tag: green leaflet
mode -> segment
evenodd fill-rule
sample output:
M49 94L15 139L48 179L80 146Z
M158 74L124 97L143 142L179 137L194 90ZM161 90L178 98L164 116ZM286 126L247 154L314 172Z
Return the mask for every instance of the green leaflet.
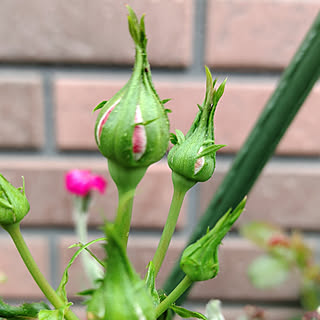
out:
M64 317L65 313L68 309L72 303L68 303L63 307L58 309L52 310L42 310L39 312L38 319L41 320L64 320Z
M195 318L199 319L208 320L204 315L198 312L192 311L179 306L173 305L169 307L177 314L181 317L184 318Z
M96 106L93 111L93 112L97 110L102 108L107 102L107 100L105 100L103 101Z
M12 306L3 302L4 301L0 299L0 318L11 319L15 318L16 319L24 319L37 318L38 316L39 311L44 310L50 310L49 306L45 303L44 302L34 303L27 303L23 304L20 306Z
M61 281L57 290L56 289L57 294L61 297L66 304L68 303L67 296L65 288L68 281L68 273L69 269L75 260L81 252L91 245L97 242L106 240L106 238L98 238L88 243L77 250L70 260L67 266L64 271Z
M208 155L213 154L220 149L226 146L227 145L212 145L210 146L209 146L203 149L197 156L197 158L200 158Z
M157 306L160 302L160 298L158 293L155 287L155 267L153 262L151 260L148 265L148 271L146 277L146 285L147 289L153 300L154 305Z

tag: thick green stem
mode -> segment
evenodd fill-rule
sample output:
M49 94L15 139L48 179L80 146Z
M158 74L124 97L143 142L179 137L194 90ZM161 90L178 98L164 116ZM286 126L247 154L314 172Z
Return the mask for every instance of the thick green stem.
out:
M164 259L167 251L175 229L181 208L186 193L195 183L195 182L188 180L177 174L173 172L172 176L174 191L170 208L165 226L163 230L162 235L153 259L153 263L155 267L155 276L157 275L160 269Z
M118 235L125 247L127 246L128 239L130 228L132 212L133 203L135 190L134 190L130 192L123 192L122 190L118 190L119 199L118 204L117 215L115 220L115 224L117 231Z
M139 183L143 177L148 167L144 167L130 168L124 167L113 161L109 159L108 162L108 166L110 174L117 187L119 196L118 203L117 215L115 221L115 227L122 242L125 248L127 245L131 220L132 210L134 197L136 189Z
M19 223L15 224L9 225L4 226L4 228L10 235L21 257L33 278L43 293L56 309L64 307L65 303L58 295L54 289L50 285L39 269L28 248L25 242L21 233ZM66 319L71 320L79 320L75 314L70 310L68 309L65 314Z
M187 275L183 279L173 291L169 294L167 298L160 303L155 309L156 317L157 318L163 313L174 303L175 303L178 298L190 287L193 282Z

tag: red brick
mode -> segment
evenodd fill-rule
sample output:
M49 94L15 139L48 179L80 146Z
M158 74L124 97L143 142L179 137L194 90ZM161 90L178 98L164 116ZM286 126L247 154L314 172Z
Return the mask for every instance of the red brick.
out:
M30 0L27 5L23 5L18 0L2 2L0 17L1 25L0 42L4 44L0 49L0 60L5 61L69 62L92 63L125 64L132 63L134 55L134 45L129 35L127 19L126 1L96 0L93 6L83 0L79 0L76 4L67 1L57 0L52 1L48 4L38 0ZM141 1L134 0L129 3L137 12L140 17L142 13L146 13L146 29L149 40L148 46L150 61L153 65L164 66L187 66L191 64L192 46L193 4L192 0L181 1L177 0L149 1L145 0ZM15 32L10 32L13 25Z
M285 67L295 52L320 8L319 1L269 0L264 1L246 0L212 0L208 2L206 38L206 49L205 58L206 64L216 67L241 68L268 68L272 69Z
M267 221L286 228L295 228L311 230L319 230L319 225L314 222L318 220L318 191L320 187L320 168L317 166L308 166L303 162L292 165L284 164L272 164L267 166L250 193L248 199L246 209L239 220L240 223L255 220ZM218 162L216 171L212 179L205 183L201 184L200 189L201 212L205 212L204 211L226 172L226 168Z
M5 273L7 280L4 284L0 283L0 296L6 299L43 299L43 295L31 276L18 253L12 241L7 234L2 233L0 240L0 252L2 252L2 257L0 260L0 270ZM48 248L48 242L46 238L42 236L31 236L24 236L27 244L33 256L41 271L48 280L49 271ZM24 234L23 229L22 232Z
M64 160L50 159L28 158L16 160L10 159L0 161L0 172L17 187L22 185L21 176L24 175L26 183L26 193L31 206L31 210L23 222L26 225L61 226L70 226L72 223L72 196L67 193L64 188L64 174L69 170L73 168L86 169L91 169L95 172L102 174L106 177L109 183L108 189L106 195L100 196L97 192L93 196L93 204L90 217L90 225L97 226L101 224L104 218L113 219L117 205L117 196L116 187L107 172L107 161L99 159L85 158ZM169 169L165 163L160 162L150 168L138 188L133 210L132 227L143 228L147 227L154 228L163 228L165 223L170 205L172 192L171 173ZM179 219L178 227L182 227L184 223L185 209L184 205Z
M114 82L106 80L87 80L58 78L55 85L56 105L56 121L57 144L60 149L97 149L94 139L94 129L96 114L92 114L91 110L99 103L110 98L125 83L118 81ZM227 85L225 93L216 112L215 124L216 142L228 145L221 152L236 152L242 145L272 92L275 86L273 82L254 83L248 82L235 83L231 78ZM320 87L316 86L286 133L277 150L277 154L320 155L320 146L317 139L318 131L317 114L319 113L318 102L320 98ZM197 111L196 103L202 103L205 91L204 83L195 82L191 83L185 82L159 82L155 84L161 98L173 98L166 106L174 111L169 115L172 132L176 127L186 133ZM72 130L69 129L72 123Z
M10 74L5 72L1 72L0 77L0 97L1 95L0 106L1 123L0 130L0 148L40 148L44 142L43 117L43 103L41 79L36 74L22 73L18 73Z
M236 152L242 145L250 131L253 127L268 99L272 93L275 87L273 83L246 83L236 84L230 81L227 87L218 109L215 121L217 140L221 143L226 144L225 152ZM308 98L289 128L279 145L276 151L279 154L294 155L292 154L303 155L320 155L320 145L317 139L318 131L317 114L319 111L317 106L320 98L320 87L316 86Z

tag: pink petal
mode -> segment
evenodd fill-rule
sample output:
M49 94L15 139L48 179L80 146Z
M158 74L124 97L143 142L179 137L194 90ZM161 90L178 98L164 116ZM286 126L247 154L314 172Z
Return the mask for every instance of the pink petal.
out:
M100 138L104 124L105 124L111 112L120 101L120 99L118 99L105 113L101 118L97 126L96 133L96 134L98 145L100 145Z
M133 144L133 155L135 160L139 160L143 155L146 149L146 145L147 141L145 128L144 125L136 125L134 129L132 142ZM139 123L143 122L143 117L142 119L141 111L139 105L138 105L136 109L135 119L135 123Z
M84 170L73 169L68 172L65 176L65 186L68 191L73 194L84 197L93 189L97 189L100 193L104 192L107 184L103 177L96 175L92 175L90 171Z
M107 182L103 177L96 175L91 177L91 188L97 190L102 194L104 193L107 186Z
M195 163L194 170L194 174L197 174L203 167L205 163L205 158L203 157L201 157L197 159ZM200 147L199 151L198 152L199 155L202 151L203 149L203 147Z

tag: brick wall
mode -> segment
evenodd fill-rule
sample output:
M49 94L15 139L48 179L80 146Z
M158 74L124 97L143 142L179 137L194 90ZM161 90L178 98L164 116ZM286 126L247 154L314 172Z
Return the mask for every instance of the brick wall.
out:
M40 267L53 285L57 286L62 272L73 250L66 248L75 241L72 228L71 199L64 190L63 174L70 168L90 168L96 172L105 173L110 183L106 196L96 198L90 217L90 236L100 236L97 226L102 222L101 213L112 219L116 206L116 190L106 171L106 161L98 153L92 134L96 115L92 113L93 107L103 100L110 98L129 78L134 52L127 28L125 3L129 2L138 14L146 13L146 28L150 40L148 48L156 88L163 99L169 98L171 129L178 128L186 132L197 110L196 104L203 101L205 80L203 64L208 65L221 80L228 76L226 90L216 114L216 141L228 145L219 153L215 178L192 189L188 194L165 266L159 277L159 285L164 280L195 224L227 170L234 155L240 147L293 54L320 7L320 0L193 0L75 1L53 0L49 2L37 0L3 0L0 4L0 171L17 186L21 185L21 175L25 176L27 195L31 204L31 211L23 223L23 232ZM286 228L301 228L317 250L319 225L320 151L318 117L319 119L320 87L318 83L304 105L249 197L247 209L240 221L261 219L277 223ZM226 318L232 320L244 304L251 303L265 306L271 319L285 319L297 308L298 282L292 278L279 289L262 291L253 288L246 277L246 267L258 251L254 246L234 234L225 240L220 253L221 271L215 280L194 285L188 304L200 310L209 298L223 299ZM132 234L130 238L129 251L135 265L141 273L154 252L169 208L172 188L170 174L165 159L150 168L146 177L140 185L134 207ZM8 277L7 283L0 285L0 296L11 302L41 299L41 294L22 265L8 236L4 231L0 231L0 268ZM71 270L69 290L72 295L82 288L83 273L77 263Z

